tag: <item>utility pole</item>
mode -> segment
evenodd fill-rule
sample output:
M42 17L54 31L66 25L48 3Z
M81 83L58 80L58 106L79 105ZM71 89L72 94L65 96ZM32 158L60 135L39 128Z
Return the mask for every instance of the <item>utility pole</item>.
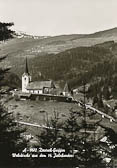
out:
M86 101L86 85L84 81L83 83L83 88L84 96L84 100L83 105L84 103L83 109L84 117L83 115L84 121L84 143L85 157L85 161L84 162L85 168L87 168L87 148L86 144L87 142L86 138L87 132L87 127L86 114L86 105L85 107Z

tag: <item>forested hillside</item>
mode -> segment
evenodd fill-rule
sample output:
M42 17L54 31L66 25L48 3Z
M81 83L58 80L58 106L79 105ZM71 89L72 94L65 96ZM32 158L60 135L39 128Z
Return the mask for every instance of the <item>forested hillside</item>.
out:
M105 84L109 83L108 85L111 89L114 94L115 94L116 87L116 83L117 61L117 44L113 41L103 43L99 44L89 47L80 47L74 48L61 52L57 54L46 54L48 53L42 54L43 55L38 54L33 57L27 56L28 60L28 64L30 72L33 77L33 80L40 80L46 79L44 80L51 79L57 81L61 83L65 83L66 81L70 84L71 88L75 88L83 84L82 83L82 82L85 78L86 82L91 84L100 83L101 87L104 87ZM21 75L22 75L25 69L25 60L26 56L24 57L15 57L13 58L12 56L8 55L8 59L3 61L8 61L7 62L8 64L11 60L12 65L10 71L14 73L15 72L20 78L21 80ZM3 62L3 65L8 65L4 62ZM90 97L92 94L91 92Z
M117 86L117 74L116 76L117 68L117 63L116 52L117 44L111 41L109 42L103 43L99 45L97 45L90 47L80 47L67 50L58 54L54 54L46 55L39 57L38 56L34 58L29 60L29 64L34 65L35 65L32 69L30 68L32 74L34 74L33 79L36 80L40 78L40 73L43 80L44 79L52 79L56 81L62 81L66 82L67 81L71 86L73 88L80 86L84 80L92 85L94 85L98 84L98 92L100 92L100 89L106 88L107 91L109 88L114 95L116 94Z
M42 57L38 57L38 56L33 59L30 59L30 63L28 64L35 65L33 71L37 69L37 73L39 71L47 78L51 78L55 80L62 80L60 79L68 80L72 79L81 74L91 71L94 67L94 66L98 66L106 61L107 61L113 58L112 54L109 49L97 46L94 46L90 47L80 47L67 50L58 54L55 54L45 55ZM36 76L36 73L35 74Z
M15 72L21 80L21 75L23 74L25 67L25 62L26 56L28 60L28 64L30 72L33 77L33 80L52 79L61 83L65 83L66 81L70 84L71 88L76 88L81 85L84 78L87 84L88 82L91 86L97 83L100 88L99 90L104 88L104 84L108 84L108 89L110 89L113 95L114 93L115 95L116 85L117 59L117 45L116 41L117 35L117 28L107 30L87 35L86 34L82 35L78 34L70 35L64 35L52 37L40 37L36 38L26 36L16 37L13 39L4 43L1 43L0 48L1 48L0 53L1 56L7 55L7 58L2 62L0 66L5 68L10 67L11 74ZM111 39L113 41L107 41ZM91 97L92 93L89 94Z

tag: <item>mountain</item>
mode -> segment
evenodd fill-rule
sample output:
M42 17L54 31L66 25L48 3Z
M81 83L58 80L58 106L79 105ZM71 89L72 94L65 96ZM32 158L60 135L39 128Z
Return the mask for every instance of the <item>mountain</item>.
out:
M117 27L114 28L102 31L97 32L92 34L89 34L87 37L91 38L92 36L93 38L100 37L106 37L115 38L117 35Z
M82 46L90 46L108 41L114 40L116 43L117 39L117 28L107 30L98 32L91 34L79 34L63 35L50 37L46 36L36 36L28 35L25 33L20 32L16 32L17 36L16 35L14 39L7 41L4 45L3 42L0 46L1 49L0 54L0 55L4 54L8 54L13 55L14 53L18 53L18 57L24 55L30 55L30 57L33 57L38 54L49 53L58 53L64 51L68 49L77 47Z
M96 54L100 60L101 58L100 62L105 60L106 60L107 56L111 61L113 54L116 59L117 52L117 28L107 30L98 32L91 34L79 34L63 35L50 37L40 36L38 38L35 36L28 35L25 33L20 32L16 32L16 34L15 38L0 44L0 56L7 55L7 57L1 64L2 67L11 67L11 72L14 72L21 78L22 73L24 72L25 61L26 55L29 63L29 67L31 71L31 74L33 74L34 78L38 80L38 77L40 73L39 71L41 71L45 77L46 78L54 78L55 80L59 80L64 79L68 80L68 78L72 80L73 76L70 74L79 75L77 74L85 71L89 71L93 66L93 65L97 64L97 59L95 63L95 58L93 58L94 54L96 56ZM66 67L66 72L64 72L64 76L62 73L65 66L67 67L71 67L71 64L76 66L74 68L72 65L72 69L68 68L68 70ZM74 58L73 63L70 57L72 54ZM87 65L87 68L83 69L79 68L84 66ZM60 61L60 60L64 60L64 64ZM98 54L98 52L100 54L100 58ZM109 58L108 55L112 55ZM76 65L74 60L78 60L76 61ZM77 69L77 65L79 66ZM93 61L90 60L92 59ZM53 69L51 68L54 67ZM104 55L103 54L104 51ZM104 60L103 59L104 56Z

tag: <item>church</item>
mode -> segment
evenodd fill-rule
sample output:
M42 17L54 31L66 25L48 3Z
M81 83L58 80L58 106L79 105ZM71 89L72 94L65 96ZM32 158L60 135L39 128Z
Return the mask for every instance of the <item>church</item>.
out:
M29 72L28 68L27 57L26 59L25 72L23 73L22 78L22 92L24 93L39 94L37 95L42 94L52 94L56 88L54 82L52 80L40 81L34 81L33 83L32 78Z

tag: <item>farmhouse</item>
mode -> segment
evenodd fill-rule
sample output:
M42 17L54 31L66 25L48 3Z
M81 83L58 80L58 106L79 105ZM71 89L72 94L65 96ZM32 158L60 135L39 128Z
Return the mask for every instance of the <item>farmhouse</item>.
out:
M51 94L53 93L55 88L56 88L54 82L52 80L42 81L36 81L32 82L32 79L28 69L27 58L26 61L25 71L22 76L22 92L24 93L39 94Z

